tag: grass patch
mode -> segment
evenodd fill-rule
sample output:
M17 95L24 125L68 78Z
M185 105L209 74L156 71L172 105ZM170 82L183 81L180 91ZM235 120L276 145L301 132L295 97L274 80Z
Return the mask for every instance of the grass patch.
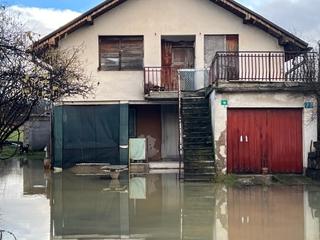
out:
M229 174L225 175L218 175L215 179L215 183L220 183L224 184L228 186L234 186L236 183L238 178L235 175Z
M29 151L29 153L28 154L24 154L26 155L28 160L42 160L40 161L44 160L45 156L45 152L43 151Z
M8 159L17 155L18 153L19 155L19 147L15 146L4 146L0 152L0 160L4 159Z
M7 140L10 141L18 141L22 142L23 140L23 131L19 130L21 131L16 131L11 134L8 138Z
M17 148L10 146L6 146L4 147L3 148L1 152L0 150L0 161L3 160L12 158L18 158L25 157L29 160L40 160L42 161L45 157L45 152L43 151L30 151L26 154L27 153L20 154L19 149L19 147Z

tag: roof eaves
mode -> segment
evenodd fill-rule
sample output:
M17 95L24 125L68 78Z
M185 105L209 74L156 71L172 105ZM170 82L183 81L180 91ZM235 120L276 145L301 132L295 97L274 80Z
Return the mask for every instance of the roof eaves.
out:
M278 38L280 44L283 45L288 44L293 45L301 50L309 50L308 45L306 42L279 26L255 12L251 10L237 2L233 0L211 0L211 1L242 18L244 19L244 23L250 23L256 26L277 38Z
M38 46L47 44L52 45L52 44L56 45L57 41L61 39L65 34L68 34L78 29L78 28L88 24L88 25L92 25L95 18L96 18L108 11L116 7L127 0L106 0L100 4L84 13L79 16L73 20L47 35L38 41L37 41L35 45Z

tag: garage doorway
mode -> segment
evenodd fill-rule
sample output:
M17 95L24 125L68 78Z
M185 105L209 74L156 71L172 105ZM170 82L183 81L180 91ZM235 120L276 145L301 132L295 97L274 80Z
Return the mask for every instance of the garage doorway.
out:
M292 173L301 174L303 170L302 137L302 109L228 109L227 134L227 162L228 173L247 174L258 174L262 173L263 169L268 171L268 173L284 173L288 174Z

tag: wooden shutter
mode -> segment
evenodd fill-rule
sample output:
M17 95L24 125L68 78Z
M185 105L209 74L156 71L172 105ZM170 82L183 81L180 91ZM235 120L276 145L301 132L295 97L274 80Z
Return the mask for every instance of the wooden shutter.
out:
M100 37L99 42L100 65L100 70L107 70L111 71L120 70L120 42L118 38L106 37Z
M99 38L99 44L100 66L100 70L110 71L129 70L143 70L143 56L144 58L143 49L143 37L131 37L127 36L115 37L107 37L103 36Z
M121 40L121 61L120 66L121 70L142 70L143 68L143 38L141 37L123 37Z

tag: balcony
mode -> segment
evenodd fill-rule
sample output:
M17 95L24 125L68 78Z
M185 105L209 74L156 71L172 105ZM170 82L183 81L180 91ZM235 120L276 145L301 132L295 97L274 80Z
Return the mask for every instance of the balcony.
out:
M176 68L172 67L145 67L144 70L144 88L145 94L149 94L151 92L160 92L158 91L174 92L178 91L178 72Z
M214 58L211 67L210 78L212 84L218 86L220 82L253 83L303 83L318 82L318 76L319 58L317 53L313 52L217 52Z
M144 91L147 96L153 98L177 98L179 89L182 91L194 91L208 87L211 82L210 75L210 69L187 69L171 67L144 67Z
M178 98L179 87L181 91L194 91L205 88L209 86L218 87L228 84L229 86L234 82L234 89L250 85L253 90L265 86L268 88L272 87L277 88L294 89L298 87L304 86L308 87L312 86L310 83L318 82L319 76L319 57L317 53L313 52L255 52L217 52L209 69L180 69L172 67L144 67L144 91L147 97L154 97L159 99L174 98Z

